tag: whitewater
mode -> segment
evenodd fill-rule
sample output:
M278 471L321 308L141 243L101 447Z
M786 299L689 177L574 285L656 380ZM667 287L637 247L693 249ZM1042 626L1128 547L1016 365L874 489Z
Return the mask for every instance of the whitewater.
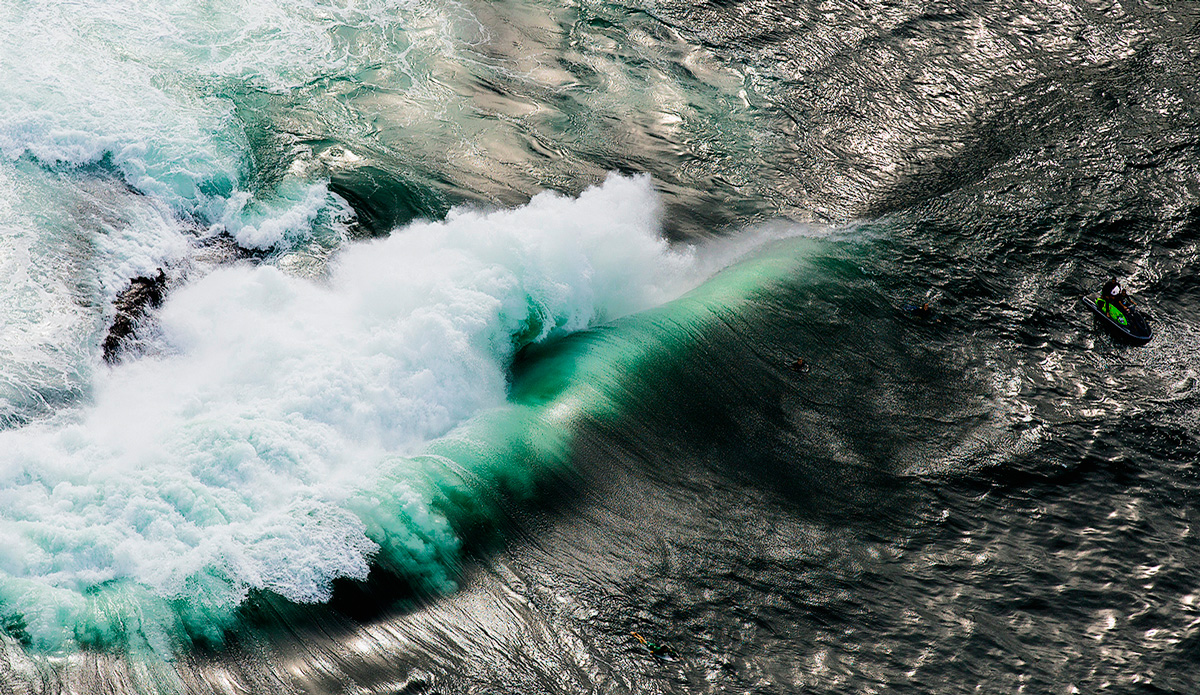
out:
M347 509L357 490L372 487L385 456L412 454L475 414L505 405L507 363L523 344L582 329L662 301L682 279L688 258L671 252L657 235L655 200L645 181L617 179L572 201L548 194L513 212L455 212L444 223L422 223L397 231L386 240L346 247L320 282L289 276L272 266L215 270L174 293L156 318L153 354L93 374L84 403L4 434L7 555L4 602L38 642L61 647L84 625L136 623L109 593L137 594L141 586L163 601L205 606L204 621L237 607L249 589L270 590L292 601L325 601L334 577L364 578L378 545L366 536L363 522ZM457 540L423 492L403 480L391 493L406 503L412 540L413 566L402 569L448 586L446 570L435 563L453 561ZM143 616L157 612L130 595L130 612ZM55 605L45 624L36 619L44 605Z
M5 0L0 10L0 306L0 693L272 693L1193 692L1199 683L1200 558L1194 546L1200 329L1195 319L1200 231L1200 16L1191 5L1142 2L910 2L327 0L186 3ZM1114 344L1078 310L1078 297L1119 276L1154 322L1155 341L1140 350Z

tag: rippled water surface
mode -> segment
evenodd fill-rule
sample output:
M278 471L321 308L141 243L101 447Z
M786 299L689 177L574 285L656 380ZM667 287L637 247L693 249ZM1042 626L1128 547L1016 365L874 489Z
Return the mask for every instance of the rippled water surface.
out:
M1200 8L1189 2L448 2L432 0L75 3L9 1L0 11L7 41L0 56L0 454L0 693L283 693L1188 693L1200 688L1200 556L1197 548L1200 309ZM1151 320L1155 339L1142 349L1114 343L1078 304L1110 276L1122 277Z

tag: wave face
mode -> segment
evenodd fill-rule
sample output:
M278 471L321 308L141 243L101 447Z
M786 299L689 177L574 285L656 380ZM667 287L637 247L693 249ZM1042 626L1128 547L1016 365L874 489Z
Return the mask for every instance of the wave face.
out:
M0 314L0 692L654 692L985 692L1196 691L1198 553L1192 540L1198 413L1197 240L1200 236L1200 16L1186 4L1078 2L819 3L785 0L575 2L441 0L5 1L0 16ZM1078 296L1119 275L1154 320L1155 340L1143 350L1116 346L1078 313Z

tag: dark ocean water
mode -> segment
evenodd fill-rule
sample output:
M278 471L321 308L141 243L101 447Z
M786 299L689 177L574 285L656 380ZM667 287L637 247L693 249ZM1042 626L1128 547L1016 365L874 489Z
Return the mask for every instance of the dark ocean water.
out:
M187 10L152 3L133 12L92 0L77 7L12 3L2 21L32 46L2 54L13 106L0 111L0 264L9 276L0 349L1 606L6 634L0 693L1188 693L1200 690L1200 437L1200 5L1188 2L673 2L592 3L265 2ZM1156 338L1141 349L1114 343L1078 304L1110 276L1122 277L1150 319ZM167 277L163 306L147 305L109 367L100 350L132 277ZM34 68L31 55L49 45L63 54Z

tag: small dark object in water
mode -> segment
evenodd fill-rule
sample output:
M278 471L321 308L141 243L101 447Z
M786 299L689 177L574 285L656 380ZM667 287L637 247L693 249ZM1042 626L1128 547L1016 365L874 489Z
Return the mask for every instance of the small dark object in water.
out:
M941 318L935 317L935 312L928 301L919 306L913 305L907 305L903 307L904 311L908 312L921 319L932 319L941 324Z
M653 643L648 641L638 633L632 631L630 634L636 638L642 647L646 648L653 656L664 659L671 659L678 658L678 654L670 645Z
M119 294L114 303L116 314L108 334L103 343L103 358L107 364L117 363L123 341L133 336L138 323L146 314L149 309L160 306L165 295L167 280L164 271L160 269L155 277L139 277L131 279L130 286Z
M798 357L788 365L788 368L797 373L805 374L810 371L810 365L802 358Z

